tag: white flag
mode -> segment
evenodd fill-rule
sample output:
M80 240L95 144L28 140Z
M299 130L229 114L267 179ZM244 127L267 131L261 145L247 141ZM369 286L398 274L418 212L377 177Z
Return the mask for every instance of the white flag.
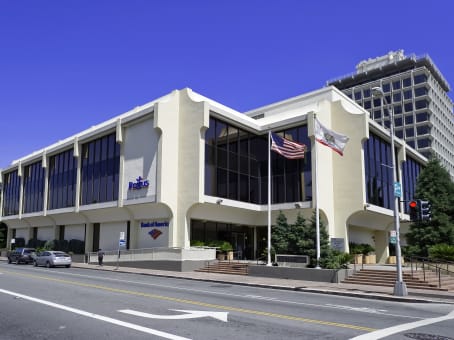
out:
M323 126L317 119L314 120L315 124L315 137L318 142L331 148L336 152L342 156L343 156L343 151L345 146L349 139L347 136L340 134Z

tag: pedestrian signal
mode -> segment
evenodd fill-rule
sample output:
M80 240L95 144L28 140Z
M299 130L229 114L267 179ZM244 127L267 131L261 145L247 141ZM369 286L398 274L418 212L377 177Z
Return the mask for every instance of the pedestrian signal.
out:
M431 205L429 201L423 200L419 200L419 204L420 218L421 221L430 221L431 219Z

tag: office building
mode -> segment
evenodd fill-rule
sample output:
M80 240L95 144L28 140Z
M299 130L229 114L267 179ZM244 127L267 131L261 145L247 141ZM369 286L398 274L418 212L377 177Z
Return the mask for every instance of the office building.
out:
M0 222L8 231L8 246L12 239L37 240L79 240L84 242L86 252L93 252L100 248L107 252L117 250L122 235L126 249L161 249L161 260L183 262L198 258L192 251L191 242L197 241L226 240L232 244L239 257L249 259L258 258L266 250L268 211L268 155L271 154L271 220L273 224L281 210L292 224L300 213L309 220L313 214L316 198L320 212L320 218L327 227L330 239L338 249L348 251L349 242L371 244L376 250L377 261L386 262L389 255L389 233L394 228L393 219L394 198L391 168L382 165L391 163L390 131L369 118L369 113L335 87L327 87L319 90L243 113L187 89L178 90L12 162L10 166L1 170ZM402 198L407 199L413 196L417 176L427 160L400 139L396 139L399 178L402 183ZM307 145L305 159L286 159L274 152L269 153L268 133L270 129L286 138ZM343 156L314 141L314 114L323 125L349 137ZM402 204L399 208L403 222L409 219ZM314 183L318 178L318 198L315 193ZM316 159L319 165L317 173L312 167Z
M387 104L391 105L394 112L395 134L398 138L402 139L410 146L429 159L433 154L440 159L441 163L454 179L454 126L453 103L448 94L451 86L429 56L404 55L404 50L399 50L379 57L362 61L356 66L356 73L341 77L335 80L328 81L328 85L335 86L368 111L371 118L383 126L389 128L389 117ZM371 89L375 87L381 87L386 96L384 102L377 98L372 98Z

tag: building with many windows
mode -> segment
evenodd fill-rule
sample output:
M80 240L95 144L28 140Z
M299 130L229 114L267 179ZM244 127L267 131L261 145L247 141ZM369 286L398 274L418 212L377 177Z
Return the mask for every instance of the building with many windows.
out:
M433 153L438 158L454 179L454 126L453 103L448 94L450 90L450 85L428 55L420 56L413 55L405 56L403 49L380 57L361 61L356 67L356 73L327 82L338 88L369 112L370 117L381 125L390 128L387 102L392 107L394 114L395 134L410 146L429 159ZM374 87L381 87L386 96L384 104L379 98L373 98L371 90Z
M124 235L126 249L161 248L181 251L179 261L190 260L192 255L185 253L193 241L225 240L231 242L238 255L245 259L255 259L266 249L268 217L268 176L271 175L272 190L271 201L272 222L282 210L291 224L300 213L310 220L317 199L321 219L328 229L330 238L338 248L348 252L349 242L371 244L376 250L377 260L385 263L389 254L389 233L393 228L394 193L392 180L390 136L386 128L370 119L368 112L335 87L328 87L244 113L238 112L188 89L178 90L13 162L9 167L1 170L0 223L8 229L8 245L12 239L37 240L78 240L84 242L86 253L101 248L106 251L118 249L119 235ZM417 177L427 159L398 137L395 141L399 179L402 183L403 200L412 198ZM314 112L322 125L350 137L343 156L322 145L316 148L314 138ZM269 150L268 134L270 130L286 138L307 145L305 159L289 160ZM402 221L408 220L405 205L399 207ZM318 163L317 172L312 168L316 157ZM318 198L313 184L318 179ZM268 173L268 157L270 153L271 174Z

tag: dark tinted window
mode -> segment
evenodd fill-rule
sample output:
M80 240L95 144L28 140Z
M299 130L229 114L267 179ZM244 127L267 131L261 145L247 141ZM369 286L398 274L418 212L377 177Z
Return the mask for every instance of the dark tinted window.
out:
M215 118L211 117L209 127L206 132L205 139L205 194L258 204L263 204L267 203L268 173L268 146L267 135L255 135ZM310 158L310 151L307 151L305 159L291 160L286 159L274 152L271 153L273 194L272 203L294 202L311 199L311 175L309 162ZM281 136L310 146L310 141L307 135L307 126L302 126L278 132Z
M427 81L427 76L425 74L421 74L419 75L415 75L414 78L414 83L417 84L422 83Z
M118 199L119 181L119 166L120 146L115 139L115 133L108 135L82 145L81 185L81 196L80 201L82 205L103 202L114 201Z

